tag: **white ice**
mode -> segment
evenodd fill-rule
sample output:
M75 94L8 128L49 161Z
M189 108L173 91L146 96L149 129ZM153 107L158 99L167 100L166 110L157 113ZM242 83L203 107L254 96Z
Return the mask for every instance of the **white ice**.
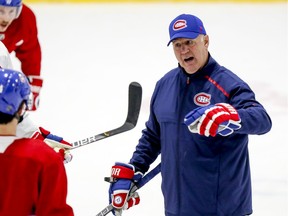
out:
M210 38L210 52L217 61L233 71L248 83L255 92L257 98L266 108L272 117L273 125L271 132L261 136L250 136L250 156L253 185L253 207L255 216L288 216L288 155L287 128L288 121L287 88L287 47L287 3L264 4L213 4L209 3L157 4L29 4L36 14L39 31L39 37L43 51L43 63L42 74L45 81L42 92L40 109L36 113L32 113L32 118L42 126L72 142L118 127L124 122L127 112L128 86L131 81L138 81L143 86L143 98L140 116L136 128L128 132L73 150L74 160L66 165L69 184L68 201L77 216L94 216L108 204L108 183L103 180L105 176L109 176L111 166L116 161L128 162L137 143L148 116L149 102L156 81L164 74L177 65L172 48L166 46L168 39L168 25L173 18L182 13L191 13L200 17L203 21ZM163 200L160 188L161 178L160 174L139 190L142 203L122 213L128 216L164 216ZM13 63L18 67L16 58ZM158 159L152 167L159 163ZM58 184L52 180L50 184Z

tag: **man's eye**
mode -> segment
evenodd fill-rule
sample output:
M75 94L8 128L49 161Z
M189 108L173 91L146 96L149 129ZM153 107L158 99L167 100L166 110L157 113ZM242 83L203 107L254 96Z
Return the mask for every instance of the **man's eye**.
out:
M182 46L181 45L180 43L177 43L173 45L178 48Z
M192 40L188 40L188 42L187 40L185 44L190 46L193 45L194 45L194 41Z

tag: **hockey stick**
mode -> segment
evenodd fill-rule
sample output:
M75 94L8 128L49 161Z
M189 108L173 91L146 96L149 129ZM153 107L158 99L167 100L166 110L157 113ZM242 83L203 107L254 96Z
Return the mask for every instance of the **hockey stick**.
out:
M139 189L142 187L157 175L161 170L161 163L160 163L148 173L138 182L133 186L130 192L130 195L128 199ZM100 212L95 216L104 216L110 213L113 209L113 208L112 204L110 204L105 208Z
M73 147L70 149L74 149L84 145L90 144L97 141L110 137L114 135L128 131L132 129L136 126L138 119L141 106L142 96L142 88L140 84L136 82L132 82L129 84L129 88L128 109L128 113L125 121L123 125L119 127L112 130L101 133L81 140L76 141L72 143L71 143Z

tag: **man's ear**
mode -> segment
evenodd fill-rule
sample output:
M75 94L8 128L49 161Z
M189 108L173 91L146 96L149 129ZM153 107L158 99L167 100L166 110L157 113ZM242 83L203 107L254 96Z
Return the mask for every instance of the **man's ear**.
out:
M26 105L24 101L23 101L19 107L18 111L16 112L14 116L15 116L15 117L18 121L19 124L23 119L23 117L26 111Z
M209 45L209 37L210 36L206 35L204 37L204 45L207 49Z
M17 110L17 114L20 116L23 116L26 110L26 105L24 101L23 101L19 107L18 112Z

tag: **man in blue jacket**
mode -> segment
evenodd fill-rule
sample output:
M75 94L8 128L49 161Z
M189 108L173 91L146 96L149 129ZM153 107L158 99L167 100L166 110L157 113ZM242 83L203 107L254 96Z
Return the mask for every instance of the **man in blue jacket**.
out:
M248 147L248 135L260 135L269 132L272 126L271 120L265 109L255 98L255 94L245 82L228 69L218 64L208 51L209 38L202 22L197 16L186 14L181 14L172 21L169 27L170 39L167 45L172 44L175 55L179 65L163 76L157 83L150 104L150 115L138 144L128 164L116 162L113 167L111 176L118 180L109 187L110 200L114 208L114 214L121 213L122 209L126 209L139 202L139 196L137 202L131 202L128 197L132 182L139 180L161 153L162 190L164 198L166 216L242 216L252 214L251 180Z

